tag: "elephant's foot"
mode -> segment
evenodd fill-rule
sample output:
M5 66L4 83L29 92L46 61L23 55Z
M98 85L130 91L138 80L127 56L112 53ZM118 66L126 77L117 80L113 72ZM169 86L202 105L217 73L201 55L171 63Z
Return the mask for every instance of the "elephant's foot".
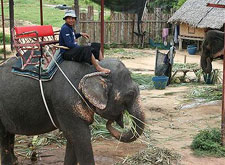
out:
M75 155L72 145L69 141L67 141L66 152L65 156L64 165L77 165L77 161L76 156L73 155Z
M18 165L19 164L18 159L13 153L12 158L13 165Z
M14 165L18 164L18 161L15 155L14 154L14 143L15 135L8 132L5 129L3 125L0 120L0 143L1 164L4 165Z
M15 155L10 152L9 150L4 149L0 152L2 152L1 155L1 164L4 165L17 165L18 164L18 160Z

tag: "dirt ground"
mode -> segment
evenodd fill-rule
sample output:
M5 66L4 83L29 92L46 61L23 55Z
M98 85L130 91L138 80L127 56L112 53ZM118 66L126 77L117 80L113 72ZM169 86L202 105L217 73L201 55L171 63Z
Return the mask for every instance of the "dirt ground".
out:
M168 87L164 90L141 90L142 106L146 116L146 122L150 130L151 143L156 146L163 148L164 147L172 150L181 155L181 165L221 165L225 164L225 158L199 157L194 156L189 147L192 141L193 136L197 134L199 130L206 128L220 127L221 113L221 102L216 102L211 104L205 105L192 106L191 108L179 108L188 103L185 103L185 94L193 87L185 86L179 87ZM93 143L93 147L95 159L97 165L110 165L122 160L128 156L136 153L144 149L146 145L141 138L134 143L128 144L121 143L115 140L98 140ZM144 50L130 49L127 51L141 51L150 56L136 57L132 59L122 59L123 63L131 70L143 70L143 73L148 73L153 74L155 59L155 50L144 49ZM51 164L62 165L65 152L65 147L59 148L53 145L41 149L39 161L33 163L29 160L23 160L22 156L19 159L21 164L35 164L39 165L44 164ZM200 59L200 55L189 55L184 51L177 51L175 58L175 62L183 63L185 56L188 63L199 63ZM222 69L222 61L215 61L213 64L213 68Z

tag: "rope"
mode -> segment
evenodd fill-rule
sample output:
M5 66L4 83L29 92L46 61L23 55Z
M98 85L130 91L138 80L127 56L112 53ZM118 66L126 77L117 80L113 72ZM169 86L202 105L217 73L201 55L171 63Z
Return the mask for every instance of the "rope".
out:
M94 112L87 102L86 101L77 89L70 80L64 72L56 61L51 53L47 50L46 51L52 58L52 59L55 63L63 75L72 87L84 102L90 110Z
M55 62L55 63L63 75L72 87L74 89L84 102L91 111L94 112L91 107L90 107L86 101L77 89L72 83L70 80L58 64L51 53L47 50L46 51L52 58L53 62ZM39 81L41 92L42 98L46 109L52 123L55 128L57 128L57 127L53 119L48 107L45 97L43 89L43 87L41 79L41 68L39 68L40 70ZM41 60L40 61L41 63Z
M42 82L41 77L41 71L42 65L41 61L42 63L42 58L43 52L42 45L41 47L41 56L39 58L39 82L41 93L42 98L46 109L52 123L55 128L57 128L56 124L55 124L50 112L47 104L43 90Z
M42 82L40 78L39 82L41 91L42 98L45 106L48 114L52 123L53 124L55 128L57 128L56 124L55 124L50 112L48 106L46 102L45 96L43 90Z

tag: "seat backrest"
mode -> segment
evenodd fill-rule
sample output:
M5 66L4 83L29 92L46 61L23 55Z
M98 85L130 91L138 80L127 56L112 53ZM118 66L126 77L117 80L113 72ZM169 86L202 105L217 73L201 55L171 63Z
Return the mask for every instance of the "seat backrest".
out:
M37 26L30 26L18 27L14 27L14 28L16 35L26 32L36 31L38 33L38 37L53 36L54 34L53 27L50 25L44 25L40 26L41 25ZM36 37L36 34L34 33L29 33L31 34L20 35L16 37L23 38L29 38Z

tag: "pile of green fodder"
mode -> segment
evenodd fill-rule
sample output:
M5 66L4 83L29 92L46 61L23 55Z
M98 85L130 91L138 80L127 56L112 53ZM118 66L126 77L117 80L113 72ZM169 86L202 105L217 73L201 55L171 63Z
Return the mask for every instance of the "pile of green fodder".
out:
M191 145L191 149L193 150L195 155L202 156L210 156L221 157L225 157L225 147L222 146L221 139L221 133L220 129L212 128L214 129L206 129L201 131L195 136Z
M139 85L141 89L153 89L154 87L154 85L152 79L153 75L144 74L136 73L132 73L131 76L134 81Z
M195 63L188 63L184 64L180 63L174 63L172 69L174 71L181 70L185 69L183 70L190 69L199 69L199 67L200 69L199 64Z
M179 154L175 153L174 153L170 150L167 149L150 146L148 148L132 156L130 156L126 158L122 161L114 165L166 165L179 164L181 158Z
M94 123L90 126L92 137L92 141L96 139L101 138L108 139L112 137L110 133L107 129L106 126L107 120L106 120L103 118L96 114L95 113ZM133 120L132 115L130 115L128 111L125 111L123 115L124 127L123 129L115 123L112 124L113 128L114 127L121 132L125 132L124 131L130 130L131 126L133 128L137 127L136 126Z
M66 144L66 140L64 137L62 132L58 131L54 131L52 132L40 135L32 136L16 136L15 144L15 148L16 154L29 159L36 159L37 156L38 158L38 150L45 146L53 144L55 144L60 147L61 146Z
M189 98L196 99L205 99L203 100L208 101L221 100L222 98L222 85L216 85L218 86L204 87L198 87L194 88L189 92L187 97Z

